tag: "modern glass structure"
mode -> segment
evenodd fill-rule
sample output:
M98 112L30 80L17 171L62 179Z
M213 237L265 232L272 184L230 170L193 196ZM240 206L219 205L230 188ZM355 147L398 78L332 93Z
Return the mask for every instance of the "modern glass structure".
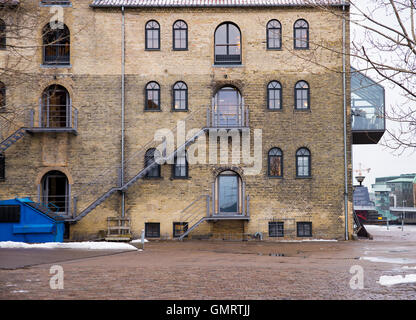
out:
M353 144L377 144L385 132L385 88L360 72L353 68L351 68L351 97L352 119Z

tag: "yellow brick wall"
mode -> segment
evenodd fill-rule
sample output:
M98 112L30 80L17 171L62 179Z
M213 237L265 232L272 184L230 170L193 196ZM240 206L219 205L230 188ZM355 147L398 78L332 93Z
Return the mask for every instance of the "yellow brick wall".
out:
M317 238L340 239L344 238L344 169L342 79L342 56L338 53L342 47L342 20L335 15L321 10L309 8L288 8L166 9L126 9L126 94L125 115L126 135L125 156L128 161L126 168L126 179L132 177L143 167L144 145L152 139L156 130L162 128L174 128L177 122L195 112L195 119L187 121L187 128L202 128L206 123L205 111L217 89L224 85L234 85L240 90L250 111L250 130L262 129L263 168L259 175L243 176L246 184L246 194L250 195L250 222L234 222L203 223L193 234L203 234L227 232L235 229L236 233L267 232L267 221L274 219L290 219L313 222L313 236ZM63 84L70 93L74 106L79 110L78 135L44 133L27 136L6 151L6 181L0 183L0 197L4 199L16 196L36 195L39 173L54 167L64 168L73 181L72 194L78 201L78 213L109 188L117 185L121 153L121 11L117 9L91 9L88 1L72 1L72 6L64 9L66 23L71 33L71 67L57 69L40 67L42 56L40 46L27 55L33 57L29 65L33 74L29 85L20 83L10 90L10 104L19 109L37 108L40 94L51 83ZM199 196L211 194L211 186L215 179L214 173L224 165L196 165L189 168L189 180L171 180L171 166L163 165L161 180L139 180L126 192L126 215L132 219L132 234L138 237L146 222L160 222L162 235L172 238L172 222L180 222L182 210ZM231 21L238 25L242 34L242 65L234 68L213 66L215 28L224 21ZM117 192L79 222L71 227L71 239L93 238L107 226L106 217L120 215L120 196ZM310 26L311 50L293 51L293 23L300 18L306 19ZM273 147L279 147L284 152L284 179L267 178L267 151ZM312 154L312 179L296 179L295 154L299 147L308 147ZM183 81L188 85L189 112L172 112L171 89L175 81ZM311 89L311 111L303 112L294 110L294 84L300 80L307 80ZM266 23L272 19L279 19L283 29L283 49L276 51L266 50ZM157 81L161 87L161 112L144 112L144 86L150 81ZM272 80L279 80L283 87L283 110L275 112L266 110L266 86ZM157 20L161 28L161 51L144 51L145 23L152 19ZM189 51L172 51L172 24L179 19L186 21L188 27ZM33 42L41 45L40 34L44 23L39 23L39 30L33 30ZM351 184L351 148L348 144L349 180ZM50 8L40 8L44 21ZM348 116L348 143L352 140ZM349 209L351 210L352 193L350 188ZM350 234L352 222L350 214Z

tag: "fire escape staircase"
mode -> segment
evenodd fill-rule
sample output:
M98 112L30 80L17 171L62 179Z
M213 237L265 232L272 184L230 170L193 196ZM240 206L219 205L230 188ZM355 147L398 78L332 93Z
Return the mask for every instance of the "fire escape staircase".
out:
M26 129L28 128L22 127L18 129L12 134L7 138L1 142L0 143L0 153L4 153L7 149L22 138L26 135Z

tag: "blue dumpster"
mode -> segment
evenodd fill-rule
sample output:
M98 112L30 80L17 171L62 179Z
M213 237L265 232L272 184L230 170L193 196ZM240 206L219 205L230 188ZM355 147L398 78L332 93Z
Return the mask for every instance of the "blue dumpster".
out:
M28 198L16 198L9 200L4 200L0 201L0 241L10 241L32 243L57 242L62 242L65 228L64 221L62 217L41 205Z

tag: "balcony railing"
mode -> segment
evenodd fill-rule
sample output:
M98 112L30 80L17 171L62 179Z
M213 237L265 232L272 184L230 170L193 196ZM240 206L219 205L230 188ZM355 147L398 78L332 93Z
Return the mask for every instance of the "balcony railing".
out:
M210 197L211 202L212 201L211 205L207 204L207 218L212 219L236 219L236 220L240 219L249 220L250 218L250 195L243 195L242 198L241 203L239 203L239 212L219 212L218 207L217 199L215 197Z
M249 108L243 105L245 104L238 105L222 105L221 107L214 105L207 109L207 128L238 128L249 127Z
M41 105L38 111L37 117L37 121L35 121L35 110L30 110L30 125L28 129L29 132L71 132L75 134L77 133L78 123L78 110L70 105L65 106L59 105L49 105L45 107Z

